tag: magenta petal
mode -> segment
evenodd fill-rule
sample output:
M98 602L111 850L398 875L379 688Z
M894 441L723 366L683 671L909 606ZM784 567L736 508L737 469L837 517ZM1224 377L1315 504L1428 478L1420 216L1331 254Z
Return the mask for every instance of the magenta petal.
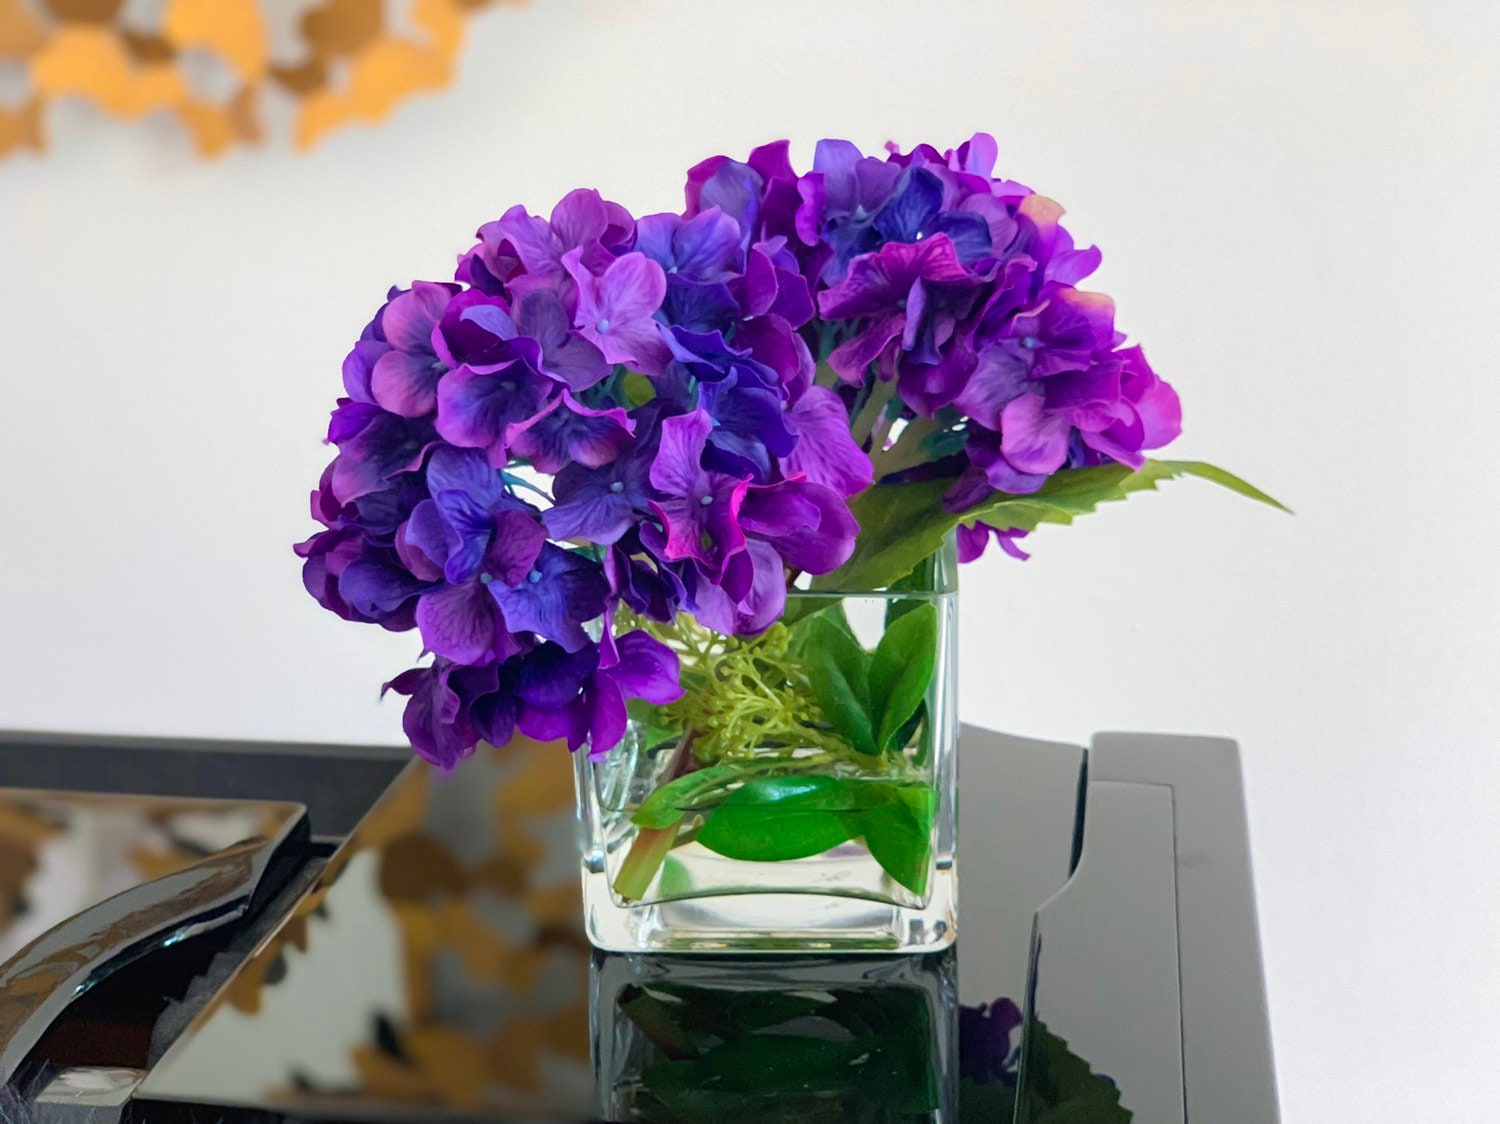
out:
M867 367L880 356L892 342L903 334L905 323L905 312L894 312L872 319L858 335L835 348L829 357L829 364L843 381L857 383L863 381Z
M1024 351L993 344L979 351L976 366L955 402L961 411L988 428L999 430L1002 409L1010 402L1027 390L1030 382L1027 376L1029 361Z
M601 238L609 225L605 204L597 189L575 189L564 197L551 212L551 229L560 245L568 248L584 246Z
M493 580L512 586L522 581L533 567L546 541L546 533L531 511L511 510L495 515L492 541L484 557L483 572Z
M788 423L798 440L791 453L782 458L783 471L789 475L804 475L814 483L827 486L845 496L852 496L873 483L873 467L869 457L854 440L850 432L850 420L844 404L831 389L815 386L808 389L789 412Z
M413 283L411 290L396 297L385 308L380 322L388 343L398 350L416 354L432 354L432 334L457 287L452 285L418 281Z
M509 428L506 441L513 454L529 459L541 471L555 474L571 461L595 468L610 463L630 441L636 424L623 408L592 409L581 404L565 389L558 398L534 416Z
M1060 468L1066 460L1070 426L1064 415L1048 413L1042 395L1027 393L1011 401L1002 410L1002 439L1001 450L1009 463L1022 473L1050 474Z
M462 664L476 664L491 656L497 648L498 610L486 587L477 581L426 593L418 601L416 620L425 646L438 655Z
M706 473L700 465L707 438L713 427L712 417L700 410L692 413L668 418L661 423L659 448L650 471L650 481L655 488L672 495L692 497L706 485Z
M404 417L415 418L431 413L436 405L436 391L443 369L431 354L412 354L401 351L388 351L375 362L371 377L371 391L376 402L386 410Z

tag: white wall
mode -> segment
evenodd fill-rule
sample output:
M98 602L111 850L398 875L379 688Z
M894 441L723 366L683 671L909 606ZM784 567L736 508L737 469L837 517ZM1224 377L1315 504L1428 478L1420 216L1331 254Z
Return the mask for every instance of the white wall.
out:
M803 162L819 135L956 143L978 128L999 136L1004 170L1067 204L1074 231L1106 249L1098 282L1187 403L1187 433L1177 449L1239 470L1298 509L1289 519L1187 482L1081 525L1037 534L1029 565L987 559L966 577L965 717L1019 732L1078 739L1105 727L1223 732L1243 740L1278 1063L1288 1122L1490 1119L1500 1027L1500 762L1500 532L1495 495L1500 157L1497 5L1459 0L983 3L954 0L537 0L478 19L461 82L448 96L408 104L385 129L340 135L306 158L271 149L199 165L169 131L127 130L69 113L50 158L0 163L0 623L0 726L269 738L396 741L397 699L378 707L377 686L417 653L414 639L340 623L303 595L289 544L309 532L304 499L329 453L318 443L344 352L389 282L444 275L476 226L518 200L543 211L570 186L595 184L639 212L678 205L681 172L702 156L789 134Z

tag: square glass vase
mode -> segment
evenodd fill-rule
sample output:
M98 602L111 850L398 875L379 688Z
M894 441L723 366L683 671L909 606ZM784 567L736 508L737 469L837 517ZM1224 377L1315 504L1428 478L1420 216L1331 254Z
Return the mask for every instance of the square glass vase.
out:
M583 901L587 936L596 947L615 952L931 952L950 946L956 936L957 868L956 564L950 544L896 586L877 590L792 589L783 619L755 637L721 636L684 617L668 627L639 621L678 652L685 696L673 705L633 707L629 731L620 745L599 758L577 753L575 776L583 843Z

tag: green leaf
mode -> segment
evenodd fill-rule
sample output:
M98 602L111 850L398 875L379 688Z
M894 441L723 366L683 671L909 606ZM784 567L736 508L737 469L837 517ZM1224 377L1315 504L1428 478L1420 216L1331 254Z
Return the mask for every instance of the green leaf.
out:
M842 814L857 807L857 794L851 790L855 783L825 776L762 777L745 782L711 813L697 837L699 844L728 858L750 861L782 861L815 856L848 840L851 833Z
M632 816L632 822L643 828L663 828L672 826L681 820L685 812L695 809L707 797L731 783L738 777L741 768L733 764L718 764L695 770L661 786L652 792Z
M1209 481L1245 497L1270 506L1292 515L1292 510L1241 478L1217 466L1205 462L1173 461L1154 462L1168 467L1175 476L1192 476Z
M871 715L870 676L871 658L848 629L847 620L841 628L842 610L839 606L837 621L829 611L819 612L799 624L800 649L812 692L829 723L856 749L865 753L876 753L874 725Z
M1190 475L1219 485L1241 495L1286 511L1284 505L1225 470L1200 462L1151 460L1138 472L1118 464L1072 469L1055 474L1034 494L1021 497L998 492L958 515L946 512L941 501L953 481L941 479L871 487L851 500L851 508L860 526L855 552L842 568L814 580L815 589L865 590L884 588L907 574L942 545L944 537L956 527L982 521L1002 529L1029 531L1044 523L1066 524L1104 503L1120 500L1135 492L1154 489L1161 481Z
M847 817L851 834L862 836L872 856L893 879L919 897L925 894L932 856L931 837L936 805L936 793L928 786L878 784L884 798Z
M886 752L893 748L898 734L923 701L935 671L938 618L936 606L925 603L894 620L885 631L870 663L868 675L868 695L879 714L875 742L878 751Z
M650 401L655 397L656 389L651 379L637 372L626 372L620 380L620 389L630 409L634 409Z

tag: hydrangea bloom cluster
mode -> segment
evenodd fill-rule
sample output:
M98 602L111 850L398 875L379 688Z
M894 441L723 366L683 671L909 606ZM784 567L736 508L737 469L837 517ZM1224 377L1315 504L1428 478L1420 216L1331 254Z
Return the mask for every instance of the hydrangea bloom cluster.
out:
M687 612L718 633L756 634L781 617L791 577L833 572L856 551L858 528L847 500L865 489L936 477L950 482L944 503L959 512L996 493L1032 493L1060 469L1111 462L1135 466L1179 432L1178 398L1116 330L1110 299L1075 287L1099 264L1098 250L1076 248L1053 201L993 175L995 142L984 134L947 153L928 146L869 157L844 140L819 143L811 172L796 173L784 141L756 149L745 162L718 156L689 170L684 212L635 217L590 189L571 192L543 219L517 206L481 230L450 281L393 289L348 356L327 439L339 449L312 497L313 516L326 528L299 546L308 591L341 618L418 632L434 660L387 685L408 698L403 727L419 753L449 767L482 739L501 744L516 731L605 753L624 736L629 699L662 704L680 697L675 654L641 629L616 634L617 608L660 622ZM959 530L961 558L975 558L993 536L1015 554L1014 535L979 523Z

